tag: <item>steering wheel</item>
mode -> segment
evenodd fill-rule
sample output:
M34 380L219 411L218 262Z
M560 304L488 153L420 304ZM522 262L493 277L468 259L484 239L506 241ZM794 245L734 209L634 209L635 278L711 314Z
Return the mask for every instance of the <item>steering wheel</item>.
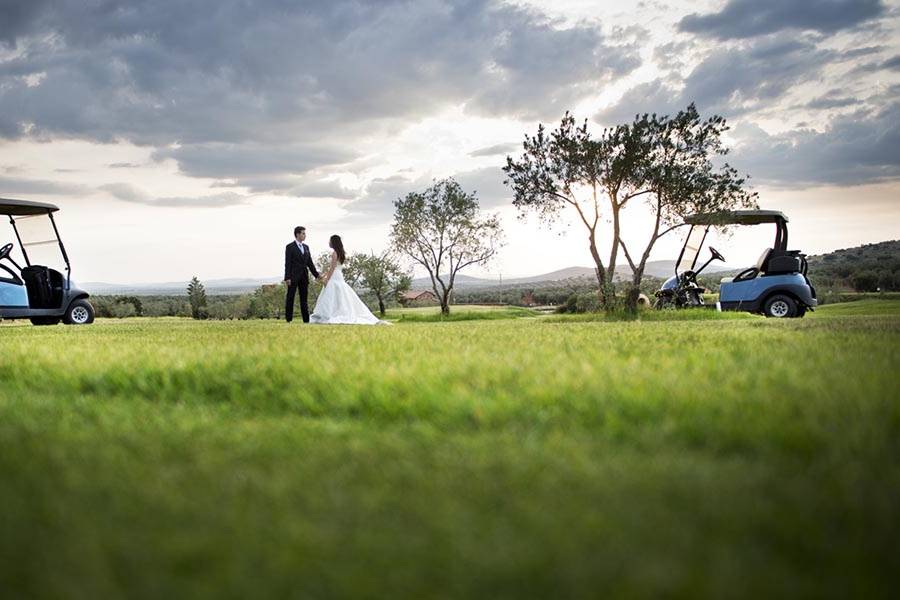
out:
M709 249L711 251L713 258L724 262L726 260L723 255L714 248L710 246Z
M14 246L12 243L8 243L0 248L0 260L8 257L10 253Z

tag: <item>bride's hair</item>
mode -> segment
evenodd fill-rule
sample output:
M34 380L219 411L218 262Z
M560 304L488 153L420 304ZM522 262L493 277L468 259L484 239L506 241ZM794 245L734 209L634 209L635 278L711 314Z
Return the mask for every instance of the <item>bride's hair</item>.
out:
M345 262L346 258L345 252L342 241L339 235L331 235L329 242L329 246L336 252L338 260L342 265Z

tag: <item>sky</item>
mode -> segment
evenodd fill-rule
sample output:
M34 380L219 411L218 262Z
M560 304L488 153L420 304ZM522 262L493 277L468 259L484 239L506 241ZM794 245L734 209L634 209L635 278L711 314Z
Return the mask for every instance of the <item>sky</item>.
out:
M340 233L349 252L387 249L395 199L451 175L477 196L483 210L501 215L507 240L494 262L467 274L493 278L532 275L591 262L584 228L566 217L552 226L516 212L500 167L542 123L553 128L568 109L598 132L644 112L673 113L694 101L703 116L718 114L728 118L728 162L749 176L762 208L783 210L791 220L791 246L811 254L900 237L900 1L868 0L537 1L246 0L0 0L0 197L46 201L59 205L58 222L77 280L128 283L245 277L278 277L294 225L305 225L313 252L325 252L329 235ZM753 263L774 232L754 227L713 241L734 267ZM637 205L626 213L625 240L638 246L650 232L649 212ZM651 259L674 259L682 240L677 233L661 240Z

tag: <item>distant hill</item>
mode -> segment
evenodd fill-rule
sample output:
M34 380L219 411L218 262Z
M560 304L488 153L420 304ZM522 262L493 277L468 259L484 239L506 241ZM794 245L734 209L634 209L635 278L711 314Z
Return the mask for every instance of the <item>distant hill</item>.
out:
M532 285L539 287L565 281L584 279L590 281L595 281L595 271L593 267L584 267L574 266L534 276L515 278L503 278L502 287ZM456 288L473 290L501 286L500 279L491 279L477 278L458 274L455 284ZM665 260L647 262L644 275L661 278L668 278L674 274L675 261ZM624 280L630 278L632 270L626 265L618 265L616 271L616 280ZM418 278L413 281L412 285L414 289L430 288L431 283L429 278ZM732 266L721 265L708 267L706 272L715 273L734 270Z
M816 287L823 289L869 291L880 289L886 291L900 291L900 239L855 247L809 257L810 277ZM80 283L82 287L91 293L99 295L186 295L187 281L173 282L134 284L115 284L96 282ZM560 282L582 281L589 284L595 279L593 267L572 266L547 273L527 277L503 278L502 287L551 287ZM267 278L235 278L203 280L208 294L215 295L248 293L263 285L281 282L281 277L277 275ZM500 280L474 277L462 274L457 276L456 287L461 291L495 288L501 285ZM674 274L675 262L670 260L649 261L644 275L665 279ZM708 275L716 274L720 276L735 273L741 269L720 263L713 263L704 273ZM617 280L626 280L632 274L628 265L618 265L616 272ZM412 281L413 289L429 289L431 285L429 278L418 278Z
M90 293L98 295L134 295L139 296L162 295L186 295L187 280L179 282L142 283L130 284L115 284L100 282L79 282L79 286ZM274 276L266 279L254 278L234 278L203 280L203 284L207 293L211 295L236 294L245 293L255 290L262 285L281 282L281 276Z
M900 239L838 250L825 254L809 257L809 278L818 289L841 291L852 290L861 292L882 291L900 291Z

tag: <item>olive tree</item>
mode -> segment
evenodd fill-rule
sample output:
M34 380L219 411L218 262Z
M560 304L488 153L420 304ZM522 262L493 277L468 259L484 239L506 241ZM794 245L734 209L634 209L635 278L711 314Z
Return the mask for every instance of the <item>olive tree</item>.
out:
M640 156L639 147L642 140L626 127L604 129L598 138L592 137L587 120L579 127L570 113L566 113L558 128L548 134L541 123L535 136L525 135L522 153L518 159L507 156L505 183L514 191L513 205L519 209L521 215L535 211L543 221L554 223L566 212L575 213L586 231L589 251L593 261L602 305L610 309L615 299L614 276L618 257L619 211L627 201L643 192L632 187L630 175L635 169ZM613 231L605 232L600 228L608 217ZM600 251L601 245L610 247L608 257L605 261Z
M430 278L433 290L440 302L442 314L448 315L450 302L457 273L471 265L484 264L493 258L502 242L502 228L496 215L481 215L475 193L466 193L454 179L450 178L436 182L423 192L412 192L394 202L395 211L391 237L395 249L426 270Z
M389 250L378 254L358 254L351 257L351 262L355 263L355 269L358 274L358 281L361 286L371 292L377 300L380 314L384 315L386 311L385 305L386 301L397 296L410 288L412 278L393 257Z
M720 136L729 129L724 118L716 115L702 119L693 103L673 116L638 115L631 124L619 128L627 131L626 137L638 141L631 147L639 152L625 177L632 192L629 197L643 196L654 218L653 226L640 254L633 256L620 234L616 231L616 239L632 271L632 278L625 304L626 310L636 312L644 270L652 251L658 239L678 228L688 214L721 212L739 208L756 208L756 194L747 190L747 178L739 176L737 171L727 163L716 166L714 158L728 154ZM619 208L624 208L626 203L622 202Z
M755 195L745 190L745 182L728 163L716 168L712 158L727 153L720 136L727 128L724 118L717 116L702 120L692 104L674 117L651 115L636 116L632 123L606 128L595 138L590 132L587 120L579 127L567 112L559 127L548 135L542 124L534 137L526 135L521 156L517 160L507 156L506 182L514 191L513 204L524 214L532 210L548 221L554 221L566 210L576 213L587 232L589 251L594 262L602 307L609 310L616 304L614 280L620 249L632 271L632 281L626 300L626 309L636 310L644 270L652 249L660 238L677 228L683 216L692 212L711 212L741 206L755 206ZM655 222L648 242L636 260L622 238L621 231L625 208L641 196L650 205ZM608 259L604 261L599 251L600 243L609 247ZM609 221L609 230L603 228L604 221Z

